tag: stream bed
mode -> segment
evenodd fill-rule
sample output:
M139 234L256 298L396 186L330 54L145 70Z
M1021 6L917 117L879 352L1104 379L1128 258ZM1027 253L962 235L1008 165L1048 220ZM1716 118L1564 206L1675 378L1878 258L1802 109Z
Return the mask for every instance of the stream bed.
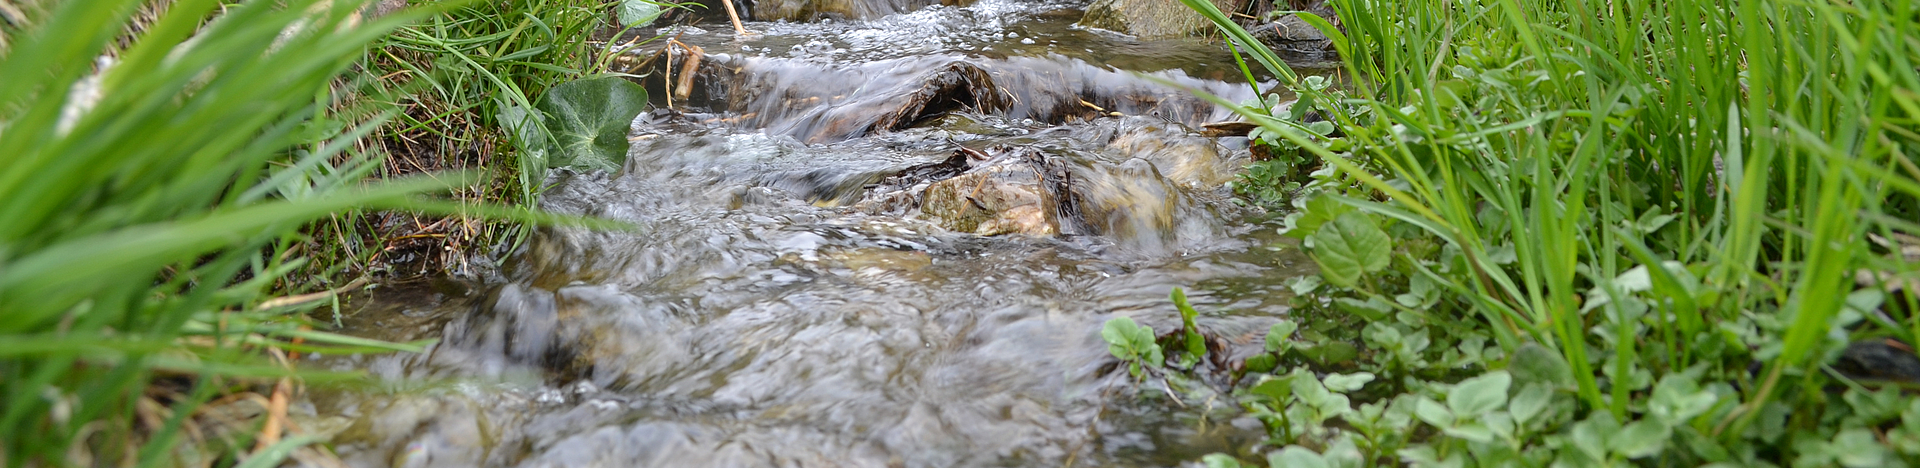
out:
M317 388L295 408L301 427L331 435L337 453L352 466L587 466L794 467L1175 466L1214 452L1249 453L1264 431L1223 393L1137 382L1112 358L1099 334L1105 320L1125 315L1164 333L1180 326L1168 291L1184 286L1225 359L1212 370L1224 376L1234 355L1259 352L1266 327L1287 312L1289 279L1312 272L1312 263L1275 233L1273 217L1235 204L1224 186L1249 159L1245 138L1205 136L1205 124L1233 120L1230 114L1165 83L1208 91L1238 102L1252 95L1224 47L1199 40L1143 41L1071 27L1082 5L1014 0L981 0L968 6L935 6L867 20L745 24L758 35L738 40L724 23L675 28L625 61L647 86L657 109L634 121L629 158L618 173L555 171L541 201L547 210L627 221L638 228L621 232L545 228L475 278L386 287L348 305L342 320L350 334L400 341L437 339L418 355L313 356L311 368L369 372L375 384Z

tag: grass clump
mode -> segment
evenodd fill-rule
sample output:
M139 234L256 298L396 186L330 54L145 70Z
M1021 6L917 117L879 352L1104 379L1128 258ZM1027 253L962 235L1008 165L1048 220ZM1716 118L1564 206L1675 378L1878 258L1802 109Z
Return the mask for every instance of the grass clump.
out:
M1326 168L1302 179L1288 227L1323 268L1294 287L1305 295L1287 329L1269 336L1271 354L1250 360L1241 402L1269 425L1272 451L1260 450L1272 466L1530 466L1685 465L1902 466L1920 462L1920 401L1905 392L1920 376L1904 370L1920 327L1912 287L1920 241L1920 170L1910 154L1920 141L1920 1L1699 1L1333 0L1341 30L1325 18L1302 16L1334 37L1351 85L1318 88L1299 77L1206 2L1186 1L1221 26L1235 45L1327 117L1332 130L1267 105L1233 107ZM1343 363L1309 359L1311 349L1334 343L1358 344L1362 352ZM1240 464L1224 453L1206 460L1215 467Z
M461 173L423 174L364 183L386 163L385 153L365 149L360 142L400 113L371 86L339 78L396 27L435 14L434 6L368 19L359 3L314 0L232 2L183 0L156 6L133 0L79 0L36 5L0 31L0 152L0 269L0 463L6 466L225 465L272 466L315 440L311 435L281 438L276 419L238 416L232 410L254 390L281 383L273 398L283 414L286 379L297 374L266 356L300 351L349 352L420 349L310 331L298 313L326 294L270 299L321 242L303 234L312 221L366 207L444 213L467 211L539 222L525 213L414 198L478 179Z
M345 377L291 370L290 352L418 351L421 344L396 345L314 331L301 312L362 282L307 295L273 296L327 288L327 278L391 250L407 238L441 238L431 246L460 251L507 226L559 222L615 227L501 206L531 203L547 165L516 138L531 131L549 133L528 97L605 67L588 43L609 5L589 2L433 2L406 9L325 0L221 1L81 0L0 5L0 151L8 157L0 169L0 466L178 465L273 466L290 456L309 464L327 461L316 434L287 433L286 405L291 379ZM419 197L419 193L448 190L478 204ZM405 226L410 216L437 220L437 227Z
M570 0L527 2L459 2L434 0L414 3L445 11L399 27L373 43L363 64L367 76L374 77L399 112L368 139L395 156L369 175L382 179L449 170L473 170L487 180L453 192L454 199L532 207L548 166L544 151L534 142L544 130L536 112L529 112L548 88L603 72L614 53L599 49L592 39L605 28L612 3L598 0ZM336 216L323 223L315 238L329 240L313 244L321 259L308 277L323 281L342 274L437 274L442 269L458 274L471 271L469 254L490 251L525 234L518 224L480 221L470 216L443 216L397 211Z

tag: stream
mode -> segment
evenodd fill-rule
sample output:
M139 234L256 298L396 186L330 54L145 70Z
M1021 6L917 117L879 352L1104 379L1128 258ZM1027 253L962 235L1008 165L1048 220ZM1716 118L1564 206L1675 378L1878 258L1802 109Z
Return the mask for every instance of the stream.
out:
M344 308L345 333L390 340L438 339L424 354L309 356L308 368L368 372L371 383L316 387L295 407L297 425L331 436L337 454L351 466L444 467L488 466L903 467L1177 466L1213 452L1250 454L1264 429L1220 391L1235 357L1259 352L1266 328L1289 309L1287 280L1312 272L1311 262L1277 234L1272 216L1236 204L1224 186L1249 159L1245 137L1204 137L1204 124L1235 119L1167 82L1241 101L1252 95L1225 47L1201 40L1141 41L1071 26L1084 5L1030 0L981 0L968 6L933 6L869 19L745 23L756 36L737 40L724 22L671 29L621 62L643 78L657 108L634 121L629 158L618 173L555 171L541 201L546 210L632 222L632 232L546 228L473 278L384 287ZM1185 287L1223 360L1204 364L1219 382L1139 384L1108 352L1099 330L1109 318L1128 316L1163 333L1180 328L1168 293Z

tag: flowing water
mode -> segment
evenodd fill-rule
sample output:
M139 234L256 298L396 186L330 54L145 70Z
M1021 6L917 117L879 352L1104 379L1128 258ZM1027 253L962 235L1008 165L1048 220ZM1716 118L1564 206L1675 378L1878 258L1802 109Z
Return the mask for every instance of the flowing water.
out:
M341 457L355 466L876 466L1172 466L1212 452L1249 453L1262 429L1219 392L1235 357L1258 351L1265 328L1286 311L1286 279L1308 272L1309 262L1283 245L1264 215L1234 205L1222 185L1248 159L1244 138L1203 136L1195 129L1230 116L1165 82L1243 100L1251 94L1221 47L1201 41L1140 42L1071 27L1077 5L985 0L968 7L937 6L863 21L747 24L761 35L739 41L723 28L671 30L674 53L628 63L642 72L659 109L635 120L629 161L616 174L557 171L541 202L546 209L632 222L633 232L543 229L478 280L390 288L351 308L344 319L351 333L392 340L439 339L426 354L316 357L319 366L372 372L379 384L317 391L301 407L303 428L331 434ZM1180 324L1167 293L1186 286L1222 359L1204 364L1201 381L1136 384L1098 336L1105 319L1127 316L1167 333Z

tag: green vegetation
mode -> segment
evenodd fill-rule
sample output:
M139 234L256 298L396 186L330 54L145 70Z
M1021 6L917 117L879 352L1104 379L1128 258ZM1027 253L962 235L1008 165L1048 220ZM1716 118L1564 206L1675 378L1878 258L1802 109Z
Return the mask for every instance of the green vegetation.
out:
M10 46L0 58L0 153L9 155L0 175L0 277L0 431L6 466L81 465L119 460L147 463L195 463L245 451L253 436L243 431L200 432L193 416L211 398L290 371L265 361L261 347L296 350L345 346L414 349L303 331L293 313L303 306L264 302L278 278L303 264L294 250L303 223L330 213L360 207L432 208L409 195L449 187L465 177L397 179L373 185L359 183L380 161L351 144L388 116L377 109L341 107L332 81L386 31L426 11L356 24L355 5L296 0L225 5L211 1L177 1L121 48L114 40L126 31L137 0L53 3L31 28L8 31ZM272 452L283 456L302 440L290 438Z
M1130 318L1121 317L1106 322L1103 327L1102 336L1109 344L1110 353L1127 365L1130 374L1136 378L1143 378L1145 371L1163 366L1164 360L1163 348L1157 343L1151 327L1139 325Z
M505 131L511 124L520 129L538 97L551 87L592 74L605 65L597 62L590 36L603 23L610 3L596 0L569 0L556 2L460 2L447 13L401 28L382 40L370 63L375 74L393 77L395 87L425 86L405 98L406 110L392 136L417 135L437 141L432 147L457 155L470 149L485 149L485 160L473 162L498 174L512 175L494 188L503 192L475 194L482 198L531 203L545 172L545 160L512 150L530 147L518 140L507 144L513 133Z
M529 97L596 68L586 41L607 9L588 3L437 3L370 18L362 3L298 0L268 2L85 0L8 6L0 32L0 184L0 335L0 461L7 466L175 465L274 466L288 456L314 455L312 436L282 436L288 378L325 379L349 376L293 371L286 352L419 351L421 344L392 344L317 332L302 313L359 284L298 296L273 297L320 288L351 259L370 260L387 241L368 246L344 240L378 236L363 209L387 209L433 216L475 216L518 223L566 221L485 203L419 197L421 193L464 188L455 198L491 202L529 202L546 164L494 146L507 133L492 116L532 108ZM232 407L263 398L269 392L280 407L257 417Z
M571 166L587 170L618 171L626 159L630 144L626 138L631 124L647 105L647 93L643 87L621 77L604 77L574 81L557 86L542 98L537 108L545 115L544 123L538 127L539 131L526 131L523 138L530 143L528 153L537 155L547 164L537 169L543 173L549 166ZM534 124L516 128L535 128Z
M1907 151L1920 143L1920 1L1700 1L1333 0L1343 32L1325 18L1302 15L1335 38L1349 83L1325 88L1299 77L1207 2L1185 1L1220 25L1239 48L1303 98L1291 107L1234 106L1270 133L1260 138L1325 166L1302 180L1255 174L1240 189L1293 204L1287 230L1316 258L1323 271L1296 284L1298 337L1291 322L1268 339L1272 355L1251 360L1238 395L1271 431L1265 460L1274 466L1773 466L1901 466L1920 462L1920 401L1904 392L1916 376L1841 372L1849 344L1915 343L1920 323L1909 284L1920 272L1910 255L1920 230L1920 168ZM1316 359L1308 349L1357 343L1354 359ZM1303 106L1328 116L1334 129L1306 124ZM1225 454L1207 457L1210 466L1239 466Z
M395 156L372 175L387 178L444 170L475 170L486 181L454 191L454 199L531 207L549 166L547 117L533 110L549 90L568 82L603 75L618 52L640 43L608 44L605 51L591 41L603 29L616 2L599 0L509 2L415 1L446 11L400 27L375 41L362 65L391 99L381 105L397 107L401 111L367 140ZM525 233L517 224L480 222L467 217L420 216L399 212L383 212L372 215L351 214L331 217L313 237L330 241L314 243L318 268L306 277L325 282L343 274L372 274L399 260L395 253L413 253L430 266L457 268L467 254L513 241ZM620 1L623 17L638 22L652 21L626 10L659 12L660 5L642 0Z

